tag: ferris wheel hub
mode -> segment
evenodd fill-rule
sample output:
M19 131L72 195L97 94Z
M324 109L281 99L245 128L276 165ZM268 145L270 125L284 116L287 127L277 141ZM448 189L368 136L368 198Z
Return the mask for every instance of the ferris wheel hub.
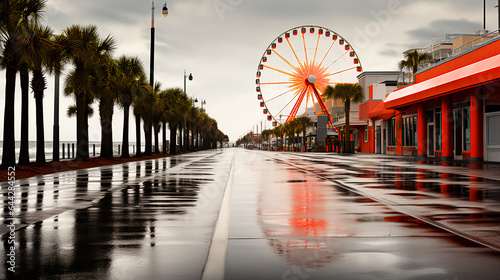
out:
M316 81L316 77L314 75L310 75L307 80L309 80L307 81L311 84L314 84Z

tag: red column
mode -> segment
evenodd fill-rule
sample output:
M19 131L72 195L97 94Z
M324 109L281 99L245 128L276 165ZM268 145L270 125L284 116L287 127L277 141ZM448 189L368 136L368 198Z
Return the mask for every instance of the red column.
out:
M396 138L396 155L400 155L404 154L402 152L403 143L402 138L402 114L400 113L396 115L395 121L396 131L395 130Z
M417 133L418 137L417 141L418 151L418 155L419 157L423 157L427 156L427 112L426 108L425 103L422 103L418 105L417 123Z
M454 155L453 154L453 115L452 98L450 94L446 96L442 97L442 112L441 116L442 120L442 159L453 159Z
M375 121L374 121L370 119L368 120L372 122L372 126L368 129L369 136L368 138L369 148L369 153L375 153Z
M471 133L471 161L482 161L483 159L483 102L481 97L479 93L474 90L471 95L470 102L470 109L471 117L470 115Z

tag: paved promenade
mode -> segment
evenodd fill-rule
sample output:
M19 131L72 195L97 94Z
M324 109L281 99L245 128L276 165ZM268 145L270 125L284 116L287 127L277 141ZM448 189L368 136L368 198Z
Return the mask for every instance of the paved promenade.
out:
M287 153L225 149L200 152L153 160L40 176L16 181L14 193L9 194L8 183L1 183L4 207L0 213L4 246L0 248L0 279L213 279L496 279L500 272L500 174L495 163L478 168L448 166L432 161L421 163L396 157L357 154L352 156L316 153Z

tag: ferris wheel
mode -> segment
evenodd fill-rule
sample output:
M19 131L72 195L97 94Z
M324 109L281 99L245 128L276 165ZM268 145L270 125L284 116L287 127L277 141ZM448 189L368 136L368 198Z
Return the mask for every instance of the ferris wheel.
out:
M263 113L267 115L267 120L272 121L274 126L292 121L300 111L306 112L308 108L314 107L315 114L327 114L331 123L331 117L324 102L321 97L323 92L328 85L334 85L340 83L356 83L358 74L363 71L360 60L352 46L339 34L327 28L313 25L306 25L293 28L282 33L268 46L260 60L256 76L256 89L260 105L263 109Z

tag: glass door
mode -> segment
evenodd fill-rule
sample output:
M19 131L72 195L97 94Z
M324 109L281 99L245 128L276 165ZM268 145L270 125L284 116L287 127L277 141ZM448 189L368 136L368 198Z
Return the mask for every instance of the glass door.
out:
M453 118L454 144L454 152L455 158L460 159L462 159L463 144L462 131L462 108L453 110Z
M428 145L428 156L430 157L434 157L435 155L434 138L434 124L428 124Z

